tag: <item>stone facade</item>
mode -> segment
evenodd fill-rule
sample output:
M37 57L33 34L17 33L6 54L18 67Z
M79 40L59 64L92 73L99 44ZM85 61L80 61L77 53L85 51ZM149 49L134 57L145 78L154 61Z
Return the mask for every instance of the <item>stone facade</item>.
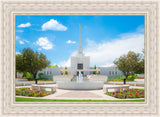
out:
M79 66L77 65L81 65L82 67L82 69L90 69L90 57L88 56L71 56L71 69L81 69L77 67ZM85 72L82 74L87 75L89 74L89 72ZM76 75L76 71L75 73L72 74Z
M107 75L109 79L110 78L119 77L119 76L124 74L119 70L118 69L114 64L113 66L107 67L98 67L100 70L100 75Z
M42 79L43 77L46 78L52 78L54 74L55 75L60 75L61 74L60 69L62 68L58 67L46 67L46 68L41 71L40 70L37 74L37 78L38 77L38 73L43 73L45 75L42 75Z

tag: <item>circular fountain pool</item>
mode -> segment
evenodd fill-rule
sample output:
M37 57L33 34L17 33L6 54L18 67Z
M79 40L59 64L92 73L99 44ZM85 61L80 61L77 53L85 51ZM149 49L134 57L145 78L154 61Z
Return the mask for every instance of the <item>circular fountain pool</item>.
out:
M89 90L102 89L104 84L104 82L102 81L57 81L58 88L65 89L82 89L87 90L88 89Z

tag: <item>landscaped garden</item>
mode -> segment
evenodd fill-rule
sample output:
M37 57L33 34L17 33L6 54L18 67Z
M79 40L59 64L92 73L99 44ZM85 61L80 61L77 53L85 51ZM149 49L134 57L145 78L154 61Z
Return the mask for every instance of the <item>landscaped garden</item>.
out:
M33 91L32 89L28 88L17 88L16 91L16 96L20 96L33 97L43 97L51 94L52 93L47 93L43 91Z
M144 98L144 89L131 89L123 91L117 92L119 91L115 92L108 92L107 95L120 99L124 99L133 98Z

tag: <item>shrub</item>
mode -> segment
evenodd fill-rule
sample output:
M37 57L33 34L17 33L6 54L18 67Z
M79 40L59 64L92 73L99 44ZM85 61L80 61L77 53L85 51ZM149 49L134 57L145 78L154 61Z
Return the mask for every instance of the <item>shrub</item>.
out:
M38 77L41 78L41 75L45 75L44 74L40 72L39 74L38 72Z
M33 75L31 73L27 72L26 75L27 80L28 79L33 78Z
M22 77L25 78L26 77L26 73L23 73Z
M63 73L66 75L68 75L68 72L66 71Z
M130 81L134 81L134 79L138 76L135 74L130 74L132 75L128 76L128 80Z

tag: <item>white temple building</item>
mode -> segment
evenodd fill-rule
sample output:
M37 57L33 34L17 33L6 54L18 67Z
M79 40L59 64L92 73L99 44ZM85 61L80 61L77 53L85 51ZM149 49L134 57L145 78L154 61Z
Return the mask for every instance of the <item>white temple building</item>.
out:
M78 50L76 56L71 56L70 59L70 67L67 68L67 70L63 67L47 67L41 71L37 72L40 73L40 72L45 74L42 76L45 78L51 78L55 75L63 75L64 71L68 71L68 75L78 75L79 71L85 76L90 75L88 74L93 74L93 71L96 71L100 74L98 75L105 75L109 77L116 77L122 75L122 72L120 70L119 71L115 65L107 67L97 67L97 69L96 70L92 67L90 67L90 56L85 56L85 52L84 54L83 49L81 43L81 27L80 25L79 41L79 45ZM38 77L38 74L37 75Z
M71 59L71 64L70 68L75 70L78 69L84 69L85 70L90 69L90 57L89 56L85 56L83 52L83 49L81 45L81 26L80 28L79 43L78 51L76 56L71 56L70 61ZM89 71L85 71L81 73L84 75L88 75L89 73ZM75 75L75 72L74 73ZM78 75L78 72L77 73Z

